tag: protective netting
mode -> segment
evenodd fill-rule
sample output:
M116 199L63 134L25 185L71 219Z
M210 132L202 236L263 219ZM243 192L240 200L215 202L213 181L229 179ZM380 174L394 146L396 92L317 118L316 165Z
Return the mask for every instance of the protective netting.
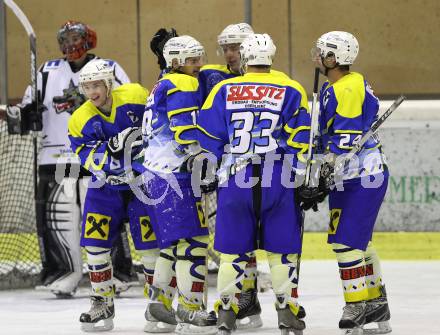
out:
M0 120L0 289L13 288L35 285L41 268L41 263L36 233L36 226L33 173L33 143L32 136L8 135L6 122Z

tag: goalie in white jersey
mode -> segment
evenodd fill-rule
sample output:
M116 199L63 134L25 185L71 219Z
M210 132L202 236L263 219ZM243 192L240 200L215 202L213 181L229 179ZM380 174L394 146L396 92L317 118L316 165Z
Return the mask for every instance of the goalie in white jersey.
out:
M37 77L37 84L39 96L39 113L35 112L35 107L32 103L31 86L27 88L21 105L6 107L18 109L20 118L13 119L8 116L8 124L9 132L25 134L29 131L32 124L38 125L32 129L42 130L41 150L39 154L39 181L37 195L37 229L43 268L41 275L42 288L50 290L58 296L69 296L74 293L82 276L82 261L79 243L80 202L82 204L87 186L86 180L80 178L90 175L84 170L80 170L79 160L71 150L67 132L67 125L72 113L86 100L78 91L79 70L90 61L99 57L87 52L96 47L97 41L96 32L84 23L73 21L68 21L58 30L57 39L64 57L47 61L40 67ZM132 267L129 251L120 246L128 244L119 240L114 262L116 269L115 273L121 281L129 281ZM129 82L129 78L119 64L112 60L107 61L114 68L116 86ZM120 289L129 288L125 284Z

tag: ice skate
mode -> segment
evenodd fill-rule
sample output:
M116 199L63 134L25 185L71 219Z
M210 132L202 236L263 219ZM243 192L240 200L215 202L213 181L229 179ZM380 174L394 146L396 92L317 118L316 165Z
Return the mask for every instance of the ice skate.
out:
M81 326L81 330L85 332L90 332L107 331L112 330L114 326L113 321L115 314L112 298L106 298L98 296L91 296L91 307L89 311L81 314L80 319Z
M174 309L168 310L163 303L157 302L150 302L147 306L145 314L146 323L144 327L144 331L148 333L165 333L174 332L177 324Z
M258 298L256 289L251 289L241 293L240 298L238 303L239 311L236 318L237 318L236 323L237 329L244 329L257 328L262 327L263 323L260 315L261 313L261 307Z
M236 329L237 325L237 319L236 321L237 316L233 310L232 309L226 310L225 310L220 307L218 313L218 317L217 324L218 330L217 334L222 335L226 335L230 334Z
M301 320L292 312L288 306L284 308L277 308L278 318L278 326L281 332L281 335L289 335L291 332L295 335L302 335L303 331L306 327L305 322Z
M79 283L82 278L82 273L76 272L69 272L51 283L43 288L40 289L52 292L54 294L59 298L71 298L75 293L78 287Z
M373 323L377 324L377 327L369 328L364 328L364 334L382 334L391 333L392 329L389 322L390 318L390 312L387 299L386 291L384 285L381 288L381 296L366 302L366 309L365 324L369 324Z
M138 278L136 273L133 274L129 276L122 273L116 272L115 272L113 276L113 282L115 286L115 294L117 295L121 295L119 294L126 291L131 287L140 285L139 282Z
M343 310L343 314L339 323L339 327L341 330L341 334L346 335L363 335L363 326L365 322L366 304L363 300L362 302L351 303L347 303Z
M178 324L175 331L178 334L201 334L205 335L217 333L217 318L214 311L209 313L204 310L191 310L187 309L183 304L179 304L177 310L176 317Z

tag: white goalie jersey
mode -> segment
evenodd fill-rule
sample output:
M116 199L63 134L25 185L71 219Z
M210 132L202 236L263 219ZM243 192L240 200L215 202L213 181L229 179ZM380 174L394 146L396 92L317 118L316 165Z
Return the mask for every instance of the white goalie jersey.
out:
M43 124L41 149L39 157L39 165L45 165L61 163L79 164L79 158L71 151L67 129L68 121L73 111L81 105L85 98L79 94L78 85L80 68L75 73L65 58L46 61L39 69L37 79L37 86L41 100L45 107L42 117ZM119 64L112 60L107 60L114 70L116 87L130 82L128 76ZM28 86L22 100L23 105L31 103L31 87ZM100 57L90 55L91 59Z

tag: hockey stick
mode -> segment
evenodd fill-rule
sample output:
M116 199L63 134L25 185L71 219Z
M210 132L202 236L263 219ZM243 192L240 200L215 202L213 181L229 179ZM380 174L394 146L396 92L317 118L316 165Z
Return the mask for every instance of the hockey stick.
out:
M319 118L319 111L316 111L317 102L318 96L319 74L320 74L319 68L315 68L314 77L313 96L311 112L311 125L308 151L305 176L305 180L304 185L308 186L310 182L310 175L312 163L313 153L313 146L317 141L317 129ZM304 228L305 212L301 209L301 220L300 235L301 247L303 242ZM299 278L301 262L301 253L299 253L297 261L297 280L299 284Z
M310 179L311 163L312 159L313 147L317 140L317 133L318 133L317 129L319 118L319 111L316 110L318 95L319 74L320 74L319 68L315 68L314 79L312 107L311 110L311 126L307 159L307 162L305 174L305 185L309 187Z
M368 132L359 140L359 142L354 145L350 152L344 155L342 159L338 161L334 168L334 174L335 174L342 170L348 162L350 162L353 157L360 151L365 143L374 135L377 130L386 120L400 105L406 98L404 95L400 95L386 111L382 115L372 126ZM331 169L326 169L321 176L326 180L330 180L329 179L332 173Z
M16 4L13 0L4 0L4 2L10 9L12 11L23 26L29 38L30 48L30 58L31 92L32 103L34 103L36 108L35 113L39 113L38 104L37 74L36 57L36 36L32 26L27 17L23 12ZM33 142L33 149L34 161L33 167L34 189L35 211L37 208L37 173L38 169L37 162L37 128L35 123L32 123L31 126ZM40 249L40 254L42 262L43 263L47 261L44 249L42 235L38 234L39 245Z
M202 305L204 310L207 310L208 302L208 262L209 254L208 256L209 237L209 233L208 212L208 195L209 194L205 193L202 196L202 200L203 212L205 224L208 228L208 243L206 252L205 263L205 278L204 285L203 298Z

